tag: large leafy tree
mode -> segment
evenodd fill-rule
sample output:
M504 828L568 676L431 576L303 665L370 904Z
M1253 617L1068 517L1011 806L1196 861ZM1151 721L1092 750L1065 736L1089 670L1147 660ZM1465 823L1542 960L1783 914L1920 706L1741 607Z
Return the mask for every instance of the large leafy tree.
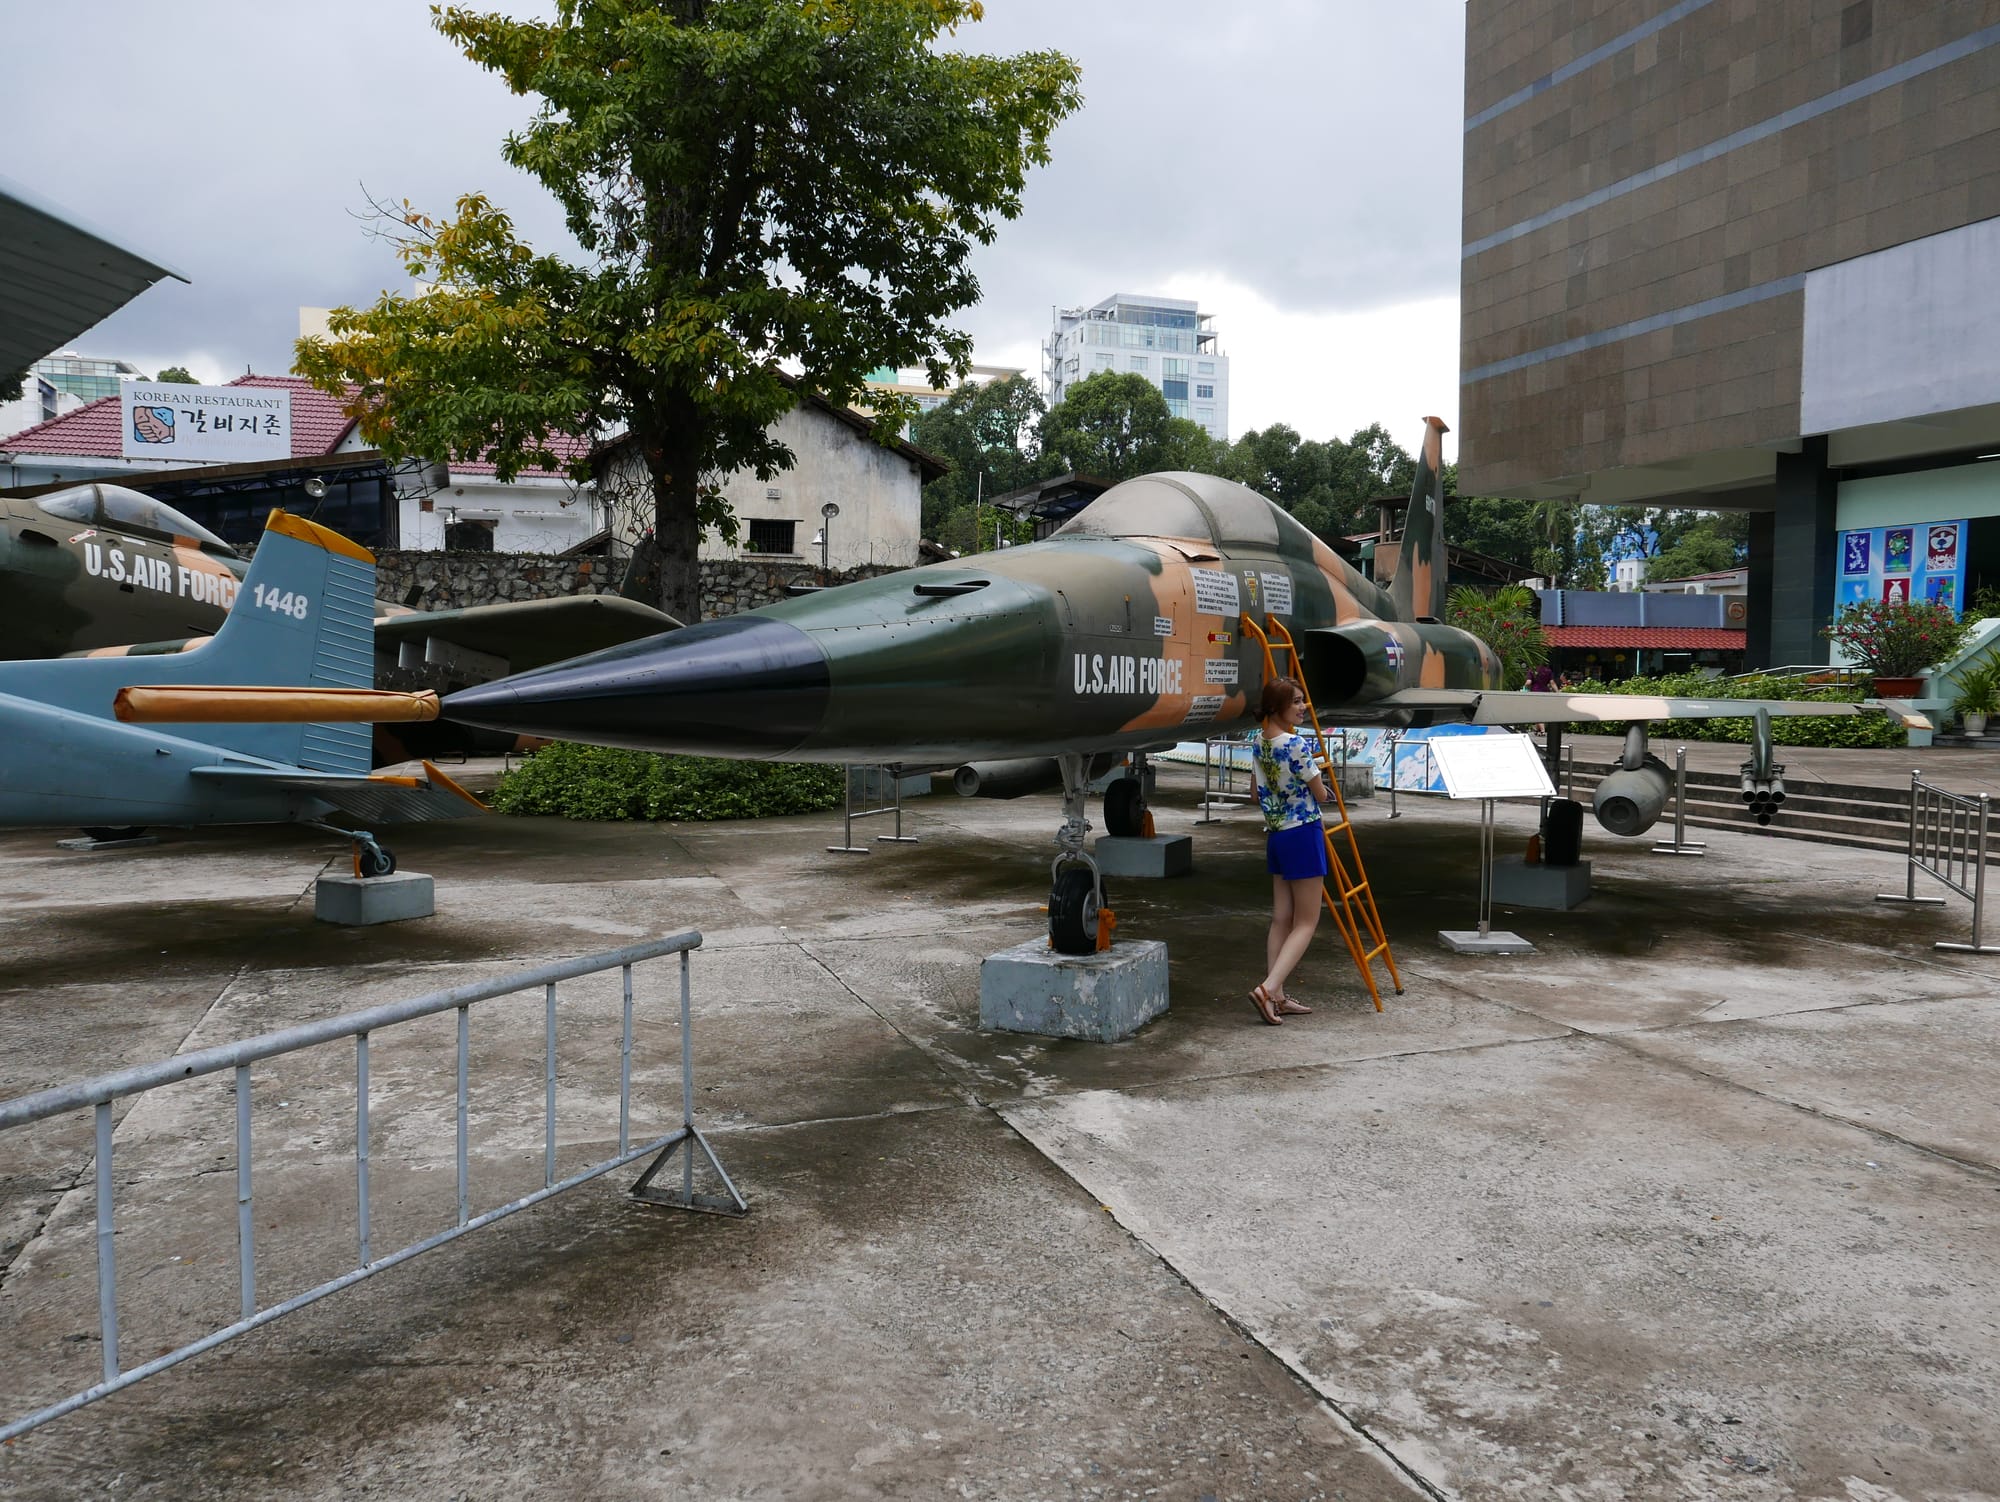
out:
M1117 481L1161 470L1218 471L1216 445L1204 430L1190 420L1173 416L1162 393L1141 374L1104 371L1093 374L1068 389L1063 401L1050 409L1040 424L1040 445L1056 472L1077 472Z
M770 425L805 394L854 402L873 368L923 365L938 385L969 369L970 338L944 321L979 296L968 256L1018 211L1027 168L1046 161L1049 133L1079 103L1077 66L1055 51L1000 58L938 48L939 41L983 14L978 0L557 0L552 20L522 19L450 6L434 11L436 29L541 109L502 153L556 196L582 256L574 261L529 247L495 203L469 194L447 220L402 205L391 235L425 292L332 311L328 339L300 341L297 367L319 387L347 397L365 438L393 455L492 459L505 480L531 464L558 465L554 438L628 432L650 483L660 605L689 619L698 611L696 553L704 526L734 532L716 481L745 467L768 479L792 462ZM907 401L871 397L882 437L893 436L914 413Z
M937 406L921 413L910 426L911 441L947 462L950 471L925 487L922 504L923 535L939 539L947 520L959 511L975 508L979 501L1009 492L1040 477L1043 471L1036 430L1046 409L1038 390L1024 377L1015 375L980 384L962 386Z

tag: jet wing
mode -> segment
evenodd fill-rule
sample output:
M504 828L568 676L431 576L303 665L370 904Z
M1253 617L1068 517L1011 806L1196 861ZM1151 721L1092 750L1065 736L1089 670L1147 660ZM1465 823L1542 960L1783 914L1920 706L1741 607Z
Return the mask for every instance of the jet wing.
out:
M1751 717L1760 707L1775 717L1848 716L1877 710L1888 713L1909 729L1933 729L1931 721L1906 700L1874 700L1857 703L1796 700L1715 699L1609 694L1415 688L1399 691L1358 708L1363 720L1410 717L1419 726L1453 723L1497 726L1576 722L1591 723ZM1326 714L1331 723L1347 723L1346 710Z
M356 818L371 823L431 822L483 813L487 806L428 761L422 763L424 775L326 773L293 768L249 766L234 764L195 768L190 775L221 787L253 785L261 790L281 789L306 794Z
M377 650L390 649L415 662L437 661L439 654L428 649L432 642L501 661L499 673L520 672L594 651L678 629L682 623L652 607L616 596L584 595L443 610L379 615L374 623Z

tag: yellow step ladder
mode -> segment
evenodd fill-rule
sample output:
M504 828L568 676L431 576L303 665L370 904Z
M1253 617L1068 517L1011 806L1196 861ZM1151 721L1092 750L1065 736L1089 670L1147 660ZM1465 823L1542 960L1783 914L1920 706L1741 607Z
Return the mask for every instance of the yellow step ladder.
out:
M1361 857L1355 832L1338 777L1326 752L1325 736L1311 698L1293 638L1282 621L1270 615L1262 627L1247 613L1240 618L1243 631L1261 645L1264 657L1264 683L1277 676L1289 676L1299 683L1307 701L1308 715L1320 748L1319 765L1334 791L1338 822L1322 822L1329 862L1329 879L1323 887L1324 902L1339 928L1378 1013L1384 1010L1372 966L1378 957L1383 961L1396 995L1404 991ZM1344 861L1335 842L1344 833L1349 859ZM1284 653L1289 664L1281 670L1276 658Z

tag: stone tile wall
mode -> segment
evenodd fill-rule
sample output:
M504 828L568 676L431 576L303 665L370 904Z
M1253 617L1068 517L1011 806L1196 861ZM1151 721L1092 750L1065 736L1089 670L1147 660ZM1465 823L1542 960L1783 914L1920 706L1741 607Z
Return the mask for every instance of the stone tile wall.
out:
M1989 47L1469 256L1463 264L1461 370L1467 371L2000 214L2000 46ZM1463 238L1469 244L1854 85L2000 21L2000 0L1847 0L1713 0L1466 133ZM1561 476L1797 438L1803 294L1794 292L1462 385L1460 415L1460 482L1469 493L1499 493ZM1468 0L1466 112L1469 118L1667 10L1667 0Z
M377 593L382 600L435 610L581 594L616 593L624 565L601 558L561 560L542 554L385 550L377 554ZM701 560L701 606L703 619L736 613L787 598L786 587L794 582L815 582L817 569L801 560ZM830 583L843 583L896 570L874 566L865 566L830 576ZM407 598L413 588L421 593L415 601Z

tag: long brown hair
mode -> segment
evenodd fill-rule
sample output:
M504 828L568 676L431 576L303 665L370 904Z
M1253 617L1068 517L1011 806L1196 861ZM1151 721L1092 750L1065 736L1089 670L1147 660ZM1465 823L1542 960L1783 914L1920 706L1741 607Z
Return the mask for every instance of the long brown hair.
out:
M1292 677L1280 676L1267 680L1261 691L1259 705L1259 720L1269 720L1290 706L1294 696L1304 696L1303 686Z

